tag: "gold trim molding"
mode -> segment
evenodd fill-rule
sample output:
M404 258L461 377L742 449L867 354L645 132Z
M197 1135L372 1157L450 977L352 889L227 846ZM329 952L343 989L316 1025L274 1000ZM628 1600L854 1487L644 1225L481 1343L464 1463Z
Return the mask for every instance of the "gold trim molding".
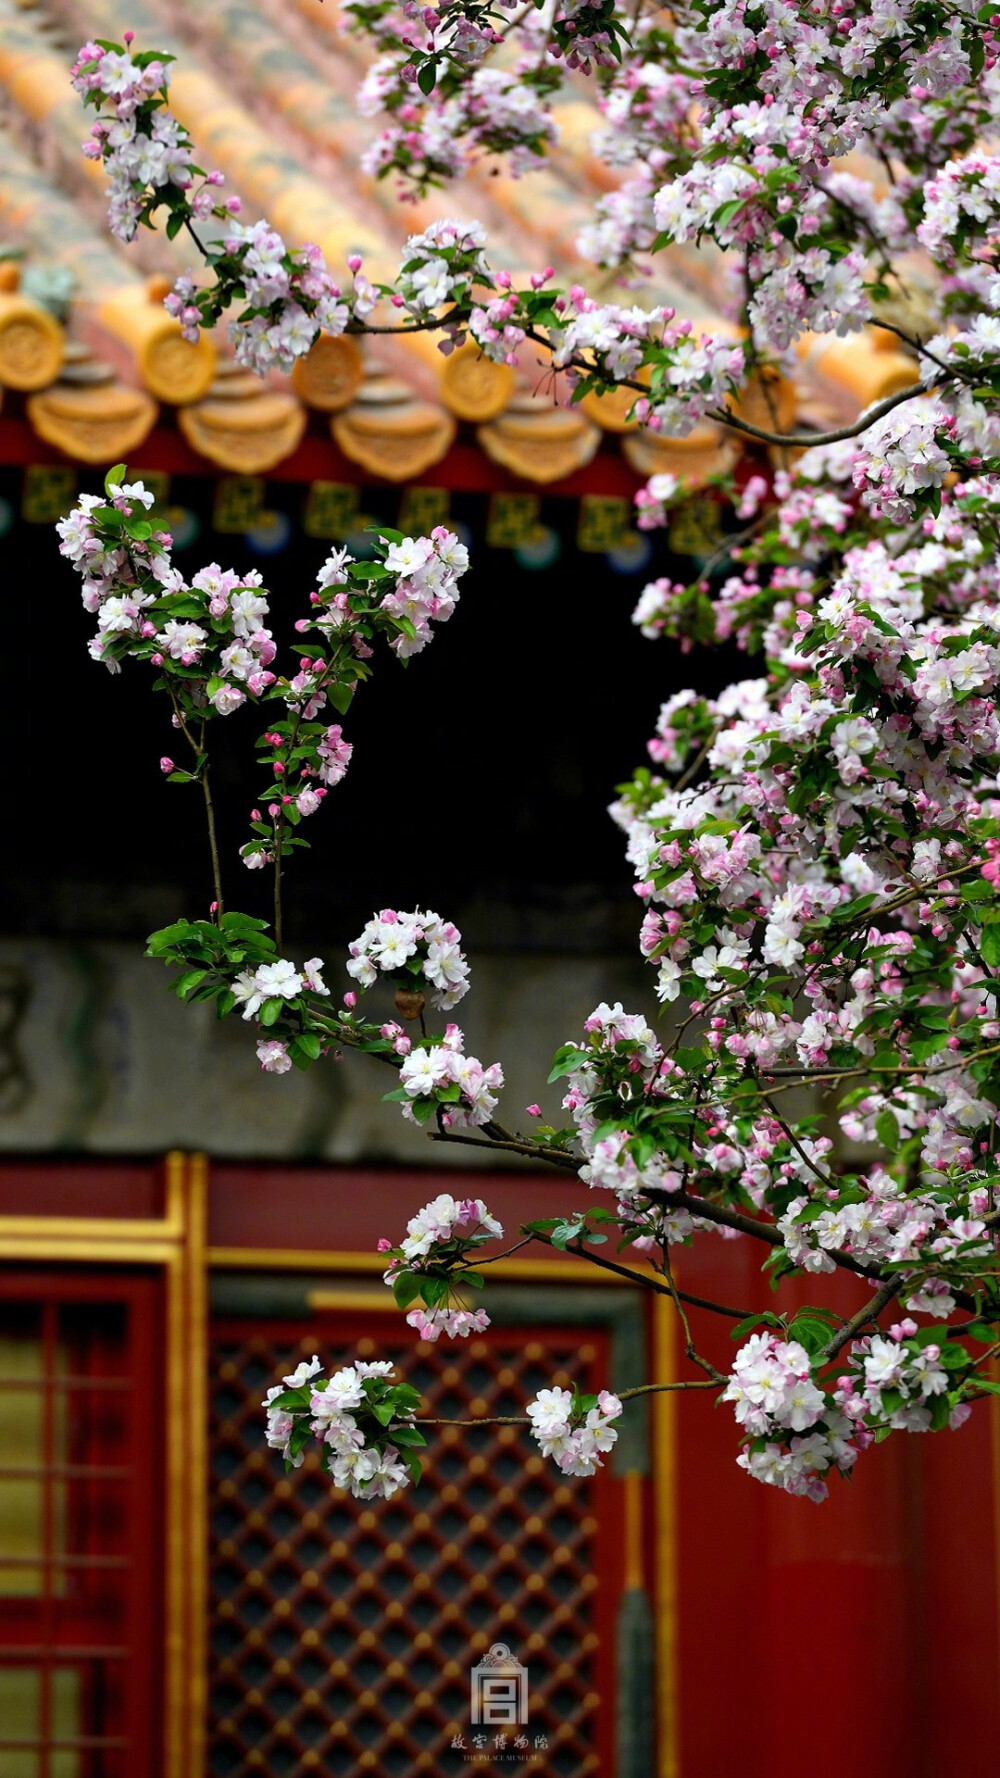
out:
M385 1257L376 1253L327 1250L278 1249L211 1246L207 1252L208 1266L213 1270L301 1271L324 1273L383 1274L386 1264ZM575 1283L585 1280L591 1285L626 1287L629 1283L619 1275L600 1270L584 1260L568 1254L563 1260L514 1257L489 1264L489 1276L497 1279ZM638 1283L654 1275L651 1268L644 1263L633 1267ZM387 1294L386 1303L391 1308L391 1299Z

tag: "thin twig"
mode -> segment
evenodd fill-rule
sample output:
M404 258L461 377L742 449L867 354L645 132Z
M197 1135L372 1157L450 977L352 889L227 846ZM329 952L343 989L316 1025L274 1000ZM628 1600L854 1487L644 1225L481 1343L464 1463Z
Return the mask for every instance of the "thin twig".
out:
M717 1379L676 1381L668 1383L642 1385L626 1390L615 1392L621 1402L652 1393L664 1393L717 1388L729 1380L717 1373ZM527 1416L500 1417L485 1417L465 1420L417 1416L412 1424L419 1425L472 1427L495 1425L531 1425Z
M213 803L209 779L207 759L200 772L200 778L205 805L214 882L216 906L216 920L220 922L224 911L220 856L218 846Z
M177 724L193 752L197 769L195 774L201 785L205 805L216 905L216 921L221 920L224 909L220 858L215 824L214 809L209 782L206 737L206 723L202 721L198 740L194 737L183 716L172 686L168 683L167 687Z
M664 1242L661 1247L663 1257L664 1273L669 1291L683 1328L685 1340L685 1357L704 1371L713 1380L723 1385L728 1381L708 1360L698 1353L694 1345L689 1322L673 1277L668 1244Z
M603 1255L599 1255L581 1246L577 1243L567 1244L567 1251L576 1254L601 1269L609 1271L629 1282L663 1295L672 1294L668 1285L660 1282L655 1275L637 1272ZM683 1301L695 1307L719 1314L736 1321L744 1319L751 1311L719 1303L677 1289L676 1294ZM533 1239L554 1248L550 1235L535 1231Z
M430 1141L456 1143L499 1151L514 1152L525 1158L542 1160L566 1170L578 1173L583 1161L569 1155L563 1150L548 1149L544 1145L521 1141L470 1137L460 1132L444 1131L433 1131L429 1133Z

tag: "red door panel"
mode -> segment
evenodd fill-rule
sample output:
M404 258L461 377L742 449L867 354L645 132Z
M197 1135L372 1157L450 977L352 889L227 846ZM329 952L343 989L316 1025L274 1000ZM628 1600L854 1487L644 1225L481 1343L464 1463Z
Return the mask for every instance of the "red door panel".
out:
M156 1778L159 1671L162 1667L158 1549L162 1544L159 1478L162 1471L162 1386L155 1365L159 1284L154 1276L92 1270L59 1272L13 1271L0 1280L0 1769L35 1778Z

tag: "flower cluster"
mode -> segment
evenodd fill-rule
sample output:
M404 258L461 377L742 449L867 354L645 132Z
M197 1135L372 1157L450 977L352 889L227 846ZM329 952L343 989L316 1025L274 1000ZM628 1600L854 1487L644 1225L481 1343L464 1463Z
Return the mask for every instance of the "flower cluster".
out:
M297 358L307 354L322 330L329 335L343 334L352 315L368 313L358 277L350 305L329 272L322 251L313 243L293 251L270 225L263 221L246 226L230 220L221 246L206 256L225 292L246 305L227 325L238 363L262 376L273 369L288 372ZM219 287L199 289L187 274L177 281L164 306L179 320L185 339L197 340L200 328L214 326L223 305Z
M164 202L173 214L203 215L212 208L211 190L222 183L221 173L210 173L194 198L188 198L199 170L194 167L189 135L165 107L168 56L154 52L131 56L131 34L123 47L87 42L79 51L71 76L74 89L99 113L83 151L89 158L104 161L109 177L108 227L119 240L130 242L140 223L148 220L157 203Z
M555 84L551 72L523 66L515 71L484 67L468 72L466 55L459 77L440 81L434 93L415 92L413 50L382 55L369 69L358 91L357 106L362 115L388 114L387 124L361 158L364 170L380 179L395 171L416 194L445 178L455 178L481 154L506 155L514 177L538 166L547 149L559 136L546 99ZM487 38L466 33L461 41L470 49L487 50Z
M168 211L167 232L172 237L188 226L215 278L211 285L199 287L188 273L179 278L164 303L187 339L197 340L200 328L212 328L226 311L238 306L227 327L238 361L261 376L274 369L286 371L309 350L321 331L335 335L370 314L379 297L356 259L349 263L353 283L347 296L333 279L320 249L314 243L291 249L266 220L245 226L236 220L243 206L237 196L220 201L215 194L224 181L221 171L204 174L193 163L190 137L167 107L167 67L173 57L154 51L132 55L130 32L123 45L86 43L80 51L72 75L74 87L98 114L85 154L104 163L110 181L109 226L122 241L130 241L140 223L150 223L161 206ZM202 221L220 225L222 238L203 245L193 227Z
M614 1424L624 1410L619 1396L605 1390L596 1395L582 1395L564 1388L541 1389L527 1407L532 1433L544 1456L552 1458L563 1474L581 1477L592 1476L602 1465L602 1454L612 1449L619 1435Z
M449 1024L442 1039L429 1039L408 1049L400 1067L400 1088L384 1096L387 1100L401 1103L403 1117L422 1126L435 1118L442 1130L474 1128L489 1124L497 1104L497 1093L504 1083L503 1069L498 1062L484 1068L477 1058L464 1054L464 1034L455 1024ZM396 1039L397 1052L403 1046Z
M266 1442L284 1457L287 1469L301 1466L310 1437L317 1439L321 1466L336 1485L362 1500L390 1497L412 1480L420 1480L421 1466L415 1451L427 1442L413 1420L421 1398L410 1385L394 1383L394 1368L388 1361L357 1362L326 1377L316 1356L268 1390L263 1402L267 1421Z
M373 640L380 634L404 661L422 650L433 637L432 623L447 622L459 599L458 579L468 566L468 552L453 533L440 526L427 538L383 529L375 539L372 560L355 561L346 549L335 550L324 564L311 599L312 615L297 622L299 634L316 633L317 643L301 649L298 670L289 677L271 671L278 648L268 626L268 596L255 569L241 576L213 562L186 581L171 560L171 537L145 516L154 498L141 482L127 483L123 464L107 475L105 500L87 493L57 526L61 552L81 574L83 604L98 622L89 653L117 673L126 658L144 661L158 670L157 684L171 696L174 726L192 747L193 770L177 770L166 755L160 765L174 782L202 778L205 767L203 724L212 717L231 715L247 702L267 699L285 706L257 744L268 777L250 821L254 836L240 851L247 868L260 869L304 841L291 831L320 808L328 790L342 780L353 753L339 723L316 720L328 702L343 714L368 672ZM453 1005L468 968L441 928L426 979L453 996L434 1004Z
M767 1333L753 1334L737 1355L731 1378L722 1398L733 1403L736 1420L749 1439L737 1462L755 1479L819 1502L827 1496L827 1472L848 1473L862 1452L889 1430L920 1432L961 1427L972 1410L963 1393L982 1387L967 1349L956 1341L943 1339L906 1318L883 1335L878 1333L853 1342L846 1371L819 1384L815 1374L824 1354L810 1355L799 1341ZM815 1312L804 1312L800 1319L806 1327L815 1327Z
M909 1316L883 1334L875 1334L853 1343L848 1371L837 1379L831 1396L842 1414L857 1428L866 1423L919 1432L960 1427L968 1417L972 1407L958 1397L965 1382L977 1382L968 1352L957 1341L945 1339L933 1329L920 1330Z
M389 977L397 986L397 1008L408 1018L417 1018L423 1009L425 988L434 1008L449 1010L468 992L469 965L461 949L461 934L452 922L443 921L436 912L418 910L408 913L386 907L370 919L359 937L350 944L347 971L363 991L373 985L381 974Z
M733 1402L736 1420L752 1440L737 1460L753 1477L820 1502L828 1493L823 1474L832 1466L845 1473L852 1467L864 1445L872 1442L872 1434L854 1426L813 1382L811 1357L797 1340L783 1341L769 1333L752 1335L736 1356L732 1377L721 1399Z
M397 292L402 304L418 319L448 303L461 303L468 298L475 285L492 281L484 251L487 237L481 223L444 220L431 224L428 229L407 239L402 252Z
M293 1008L308 1009L309 1002L300 998L306 994L326 999L330 992L322 978L322 958L313 958L303 964L300 972L291 961L281 959L261 964L254 970L243 970L233 980L231 991L236 1006L241 1008L243 1020L255 1019L266 1029ZM257 1044L257 1056L263 1070L270 1073L284 1074L293 1066L293 1058L288 1040L273 1037L260 1039Z
M124 465L119 465L106 476L106 499L84 493L70 514L57 524L61 553L81 574L83 607L97 618L97 631L89 645L90 655L118 673L125 658L144 660L158 670L175 706L175 727L181 728L185 719L229 715L249 699L260 699L276 682L269 668L277 650L270 630L266 628L267 595L256 570L242 576L213 564L195 574L189 585L171 561L171 535L155 528L145 514L153 505L153 494L140 482L126 483Z
M392 651L404 661L421 652L433 638L432 624L447 622L460 599L458 582L468 565L468 553L454 533L439 525L429 537L413 537L381 527L373 540L373 560L355 561L346 548L335 549L323 564L310 599L312 615L295 623L299 635L316 634L317 642L301 646L298 672L276 680L269 697L283 701L287 714L273 721L259 743L260 763L269 776L250 821L255 837L240 849L244 864L251 869L263 868L288 848L307 843L288 832L320 809L328 790L343 779L354 749L344 738L341 725L318 719L328 702L344 714L359 684L367 678L375 639L382 634Z
M397 1304L402 1308L421 1300L405 1317L421 1339L434 1342L443 1334L449 1338L464 1338L491 1325L486 1310L470 1310L465 1290L482 1288L482 1274L469 1264L470 1255L485 1244L503 1236L503 1226L488 1211L482 1199L455 1200L450 1194L441 1194L408 1220L406 1236L397 1249L384 1239L379 1242L379 1252L390 1255L384 1281L392 1287Z

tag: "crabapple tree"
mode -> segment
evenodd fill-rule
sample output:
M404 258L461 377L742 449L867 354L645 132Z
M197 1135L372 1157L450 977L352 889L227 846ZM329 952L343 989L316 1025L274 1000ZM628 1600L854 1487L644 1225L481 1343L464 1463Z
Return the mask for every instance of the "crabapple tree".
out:
M85 152L108 169L110 228L124 242L141 226L189 236L195 268L165 300L188 338L223 323L239 362L258 373L287 369L324 333L436 332L445 353L470 340L491 361L539 365L560 401L626 387L639 425L673 436L708 418L774 451L741 486L720 475L734 527L692 583L647 585L632 618L647 638L685 652L725 638L748 654L747 675L715 698L684 690L661 706L645 762L613 804L644 912L638 938L664 1009L658 1030L620 1004L602 1004L554 1057L567 1123L518 1131L497 1118L502 1066L470 1055L451 1014L470 986L460 932L437 911L382 907L347 948L348 991L330 991L321 960L285 956L280 913L287 864L351 763L350 705L385 648L414 657L454 613L468 553L445 528L420 538L379 530L371 560L334 551L309 596L294 667L282 674L260 579L209 565L186 581L147 514L152 497L120 467L58 527L97 627L90 652L113 671L150 669L173 723L169 777L201 786L215 879L211 915L154 933L149 953L175 968L173 990L250 1024L262 1068L278 1074L356 1048L394 1071L387 1099L437 1141L476 1143L580 1178L579 1215L525 1225L520 1238L567 1248L674 1300L692 1377L648 1387L709 1389L733 1406L740 1463L751 1477L818 1501L875 1440L958 1427L993 1383L987 1363L1000 1344L998 1109L1000 1105L1000 569L1000 78L992 8L958 0L683 0L670 11L614 0L353 1L344 22L375 46L357 105L383 122L366 167L412 196L498 157L517 176L540 162L558 140L556 100L586 85L604 118L593 148L620 176L581 235L580 254L620 281L621 301L598 301L539 265L519 279L495 270L479 224L440 221L408 239L389 285L249 220L169 110L168 57L126 43L86 43L71 76L93 119ZM333 1478L364 1498L391 1493L419 1471L421 1401L384 1363L356 1363L328 1377L315 1359L268 1392L267 1438L294 1466L314 1439ZM383 1245L388 1286L421 1339L461 1339L487 1321L471 1304L504 1232L483 1201L440 1195ZM832 433L755 426L739 410L741 393L791 372L804 334L850 334L867 326L895 334L912 357L913 382ZM738 1325L728 1375L697 1351L672 1265L674 1249L735 1236L758 1243L771 1279L809 1275L815 1307L752 1317L700 1302ZM250 828L239 862L219 857L209 775L212 727L246 702L263 705ZM624 1400L549 1388L526 1408L533 1437L567 1475L589 1475L614 1442ZM641 296L663 253L712 242L725 329L701 330ZM222 885L245 867L274 876L272 927L229 907ZM660 474L637 495L637 524L660 527L686 489ZM823 1303L824 1281L840 1270L862 1279L865 1301L848 1319ZM379 1008L387 977L395 1018Z

